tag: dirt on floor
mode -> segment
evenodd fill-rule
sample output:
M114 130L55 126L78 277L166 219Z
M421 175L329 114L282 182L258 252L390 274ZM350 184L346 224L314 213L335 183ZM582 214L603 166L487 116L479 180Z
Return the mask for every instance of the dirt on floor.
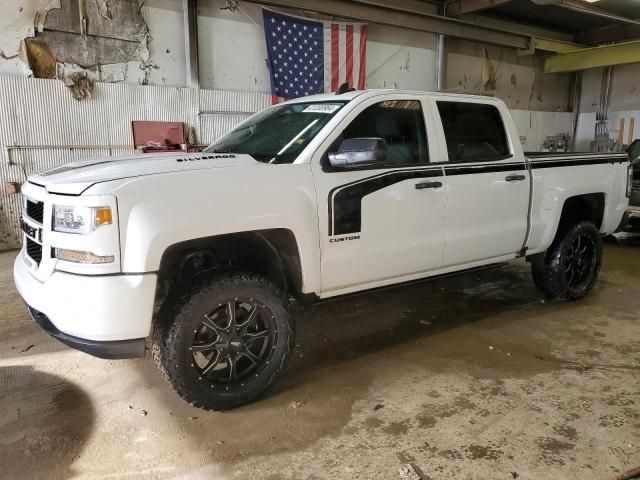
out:
M184 404L162 379L149 360L105 361L68 349L47 336L30 320L13 286L11 268L16 252L0 254L0 479L132 478L227 479L529 479L607 480L640 462L640 243L628 238L618 244L606 244L602 275L590 297L576 303L545 302L534 288L526 262L319 304L300 315L295 358L272 394L260 402L225 413L204 412Z

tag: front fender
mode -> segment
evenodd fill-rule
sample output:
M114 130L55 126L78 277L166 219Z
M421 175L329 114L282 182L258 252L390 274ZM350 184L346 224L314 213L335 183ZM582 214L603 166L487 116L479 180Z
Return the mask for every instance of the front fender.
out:
M249 168L233 168L199 172L183 172L130 179L115 190L118 201L120 220L122 272L150 272L158 270L164 252L173 245L185 241L225 234L278 228L290 230L295 236L299 249L303 280L303 292L316 291L320 283L317 211L312 177L308 164L295 165L267 165Z

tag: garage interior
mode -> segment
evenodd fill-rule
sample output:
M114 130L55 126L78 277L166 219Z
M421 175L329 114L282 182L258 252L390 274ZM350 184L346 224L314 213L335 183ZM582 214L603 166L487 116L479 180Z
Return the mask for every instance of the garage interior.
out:
M293 479L640 479L640 255L640 237L630 231L606 238L603 267L594 291L581 302L547 301L535 288L525 260L493 268L319 303L310 308L295 305L298 329L295 352L285 374L266 399L226 412L209 412L186 405L162 379L149 359L105 361L68 348L48 336L33 322L13 284L13 263L22 245L20 187L31 174L80 160L139 152L174 134L179 151L198 151L255 113L272 105L262 8L311 19L367 23L366 88L437 91L498 97L510 108L525 151L623 152L640 134L640 6L636 0L410 0L270 0L253 2L220 0L20 0L5 8L0 21L0 413L0 477L10 479L66 478Z

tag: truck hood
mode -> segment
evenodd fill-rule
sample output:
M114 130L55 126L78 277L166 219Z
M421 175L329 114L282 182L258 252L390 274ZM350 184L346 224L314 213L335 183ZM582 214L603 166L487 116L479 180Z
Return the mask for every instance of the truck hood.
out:
M94 184L115 180L151 175L192 170L205 170L219 168L230 168L251 165L261 165L252 156L244 154L198 153L194 154L178 154L174 153L152 154L141 154L77 162L54 168L28 177L29 182L45 187L49 193L55 193L73 195L79 195Z

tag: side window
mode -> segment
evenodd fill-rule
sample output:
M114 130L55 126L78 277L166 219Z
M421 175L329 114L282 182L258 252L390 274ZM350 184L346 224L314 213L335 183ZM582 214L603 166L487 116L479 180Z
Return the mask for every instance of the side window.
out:
M506 133L500 112L495 106L491 105L450 101L438 101L437 104L443 127L447 145L449 162L491 161L503 159L510 156Z
M387 100L368 107L355 118L344 130L335 148L337 148L342 140L353 138L372 137L378 137L384 139L387 144L387 152L386 163L392 166L397 165L428 163L428 152L424 118L421 103L415 100Z

